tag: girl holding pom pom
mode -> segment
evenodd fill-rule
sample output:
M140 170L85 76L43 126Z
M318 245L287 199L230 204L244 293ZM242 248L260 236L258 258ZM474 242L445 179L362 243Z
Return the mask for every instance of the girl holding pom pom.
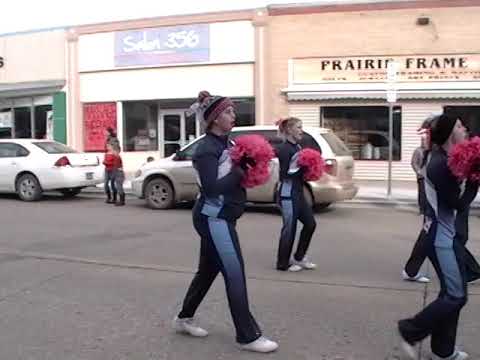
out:
M201 239L200 260L197 272L188 290L180 313L174 318L173 325L176 331L199 337L208 336L207 331L196 325L193 320L194 314L219 272L223 273L229 305L236 331L236 339L242 349L264 353L274 351L278 347L277 343L265 338L250 311L249 306L243 260L236 230L236 222L243 213L246 200L246 192L241 184L247 170L255 165L250 157L244 156L235 165L230 156L228 136L235 123L234 104L229 98L211 95L205 91L199 93L197 102L190 107L202 121L206 134L199 142L193 156L193 165L197 174L197 179L200 189L200 193L193 210L193 224Z
M462 360L468 358L468 354L455 348L458 322L460 313L467 301L467 281L465 267L465 251L464 244L458 238L458 229L456 225L458 214L466 210L474 199L478 191L478 181L473 181L469 179L464 183L454 175L448 161L448 154L456 145L465 141L467 135L466 130L459 119L442 114L434 118L431 124L431 140L434 145L430 154L426 170L425 184L426 188L427 202L425 227L428 239L428 256L440 280L441 289L437 298L415 316L398 322L398 328L401 338L403 350L409 358L416 359L414 345L431 335L431 346L433 354L433 359L449 359Z
M277 269L281 271L290 271L294 272L306 269L315 269L317 265L307 260L306 256L312 236L316 227L316 222L314 218L311 206L306 201L304 195L304 187L305 183L304 176L306 169L298 164L300 153L302 149L298 142L302 139L302 124L300 119L291 117L290 118L282 119L277 123L280 135L284 138L284 142L277 148L277 155L279 160L280 170L279 178L280 182L278 197L280 206L282 213L283 223L279 243L277 259ZM301 232L297 250L292 259L291 256L293 246L296 235L297 223L298 220L303 223L303 228Z

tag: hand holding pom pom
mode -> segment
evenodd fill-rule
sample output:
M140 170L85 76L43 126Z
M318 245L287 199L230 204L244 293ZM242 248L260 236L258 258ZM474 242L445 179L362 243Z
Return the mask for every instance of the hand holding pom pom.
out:
M304 180L309 181L314 181L320 179L324 172L325 168L325 163L320 153L313 149L306 148L299 152L298 161L298 165L304 169Z
M248 156L244 155L240 160L238 164L244 171L246 171L250 168L251 168L255 167L256 163L255 160Z
M259 135L243 135L235 139L235 145L231 148L230 153L231 158L234 164L239 166L246 172L241 184L244 188L249 188L261 185L265 183L269 180L270 176L269 164L274 156L274 150L265 138Z
M468 180L480 182L480 137L475 137L470 140L465 141L454 146L450 152L449 151L448 165L454 176L461 180Z

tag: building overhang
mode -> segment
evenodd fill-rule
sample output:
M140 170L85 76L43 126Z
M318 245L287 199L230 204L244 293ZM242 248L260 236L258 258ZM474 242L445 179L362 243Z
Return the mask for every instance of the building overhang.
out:
M387 95L387 86L383 83L371 83L367 84L322 84L292 85L282 90L289 101L318 101L341 100L377 100L386 101ZM444 99L467 100L475 100L480 99L480 82L449 82L447 83L401 83L395 84L398 101L407 100L431 100Z
M61 90L65 86L66 82L65 80L45 80L43 81L28 82L12 83L0 83L0 98L13 98L29 96L41 95L50 94Z

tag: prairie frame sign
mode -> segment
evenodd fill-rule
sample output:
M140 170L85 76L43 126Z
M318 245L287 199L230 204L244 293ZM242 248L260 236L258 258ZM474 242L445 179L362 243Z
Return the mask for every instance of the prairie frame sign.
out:
M345 83L378 82L387 82L387 64L393 61L398 63L397 82L476 81L480 81L480 54L447 55L386 56L306 58L292 60L291 80L295 84Z

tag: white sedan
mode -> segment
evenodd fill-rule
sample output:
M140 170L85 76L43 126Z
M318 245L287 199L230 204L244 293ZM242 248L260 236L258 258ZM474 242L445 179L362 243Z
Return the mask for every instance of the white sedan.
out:
M104 176L104 166L100 164L99 158L95 154L80 153L60 143L49 140L21 139L0 139L0 193L17 193L20 198L25 201L35 201L40 199L44 191L59 191L67 197L72 197L78 195L84 187L93 186L103 182Z

